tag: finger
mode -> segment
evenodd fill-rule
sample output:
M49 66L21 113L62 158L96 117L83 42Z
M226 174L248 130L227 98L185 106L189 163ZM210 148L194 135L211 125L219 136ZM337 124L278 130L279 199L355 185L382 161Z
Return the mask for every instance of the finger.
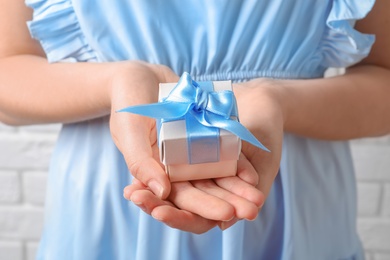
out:
M252 153L248 153L244 150L246 156L256 170L259 177L259 181L257 187L260 191L262 191L266 198L267 194L268 195L279 169L279 164L281 155L277 148L270 145L267 145L275 152L269 153L264 151L258 150ZM281 148L281 142L280 145ZM247 148L242 148L245 149Z
M151 191L147 190L138 190L133 192L131 196L131 201L146 213L152 215L156 220L160 221L173 228L179 229L184 231L196 233L198 234L203 233L216 226L217 222L213 220L206 219L188 211L184 210L177 209L173 204L168 201L162 200L155 196ZM141 183L138 187L142 187Z
M225 230L232 226L240 220L237 218L233 218L232 220L228 221L222 221L218 223L218 227L219 226L221 230Z
M233 206L235 211L235 216L238 218L251 220L255 219L258 213L258 209L257 205L245 199L219 187L214 181L210 180L201 180L199 181L193 181L192 183L195 187L204 192L208 194L219 198L227 202ZM238 178L235 179L242 182L243 181Z
M123 113L116 113L112 115L111 123L112 127L118 129L113 131L113 138L124 157L130 172L133 176L149 187L155 194L161 198L166 198L170 191L170 182L164 170L154 156L156 155L152 148L155 144L155 138L151 140L152 132L156 135L154 127L155 125L154 121L140 116Z
M135 184L133 185L137 185L141 187L143 186L144 187L148 187L146 186L142 183L142 182L135 178L133 178L132 181L132 185Z
M207 219L193 213L189 212L185 210L181 210L171 206L167 205L163 205L161 206L155 207L151 214L155 219L160 221L173 228L179 229L181 230L198 234L201 234L213 228L217 225L217 221Z
M149 187L155 194L161 198L165 198L169 193L170 183L167 176L160 164L155 158L155 154L152 148L155 144L156 137L155 124L150 122L148 127L143 126L135 120L133 120L132 125L129 130L129 134L126 140L127 145L124 149L123 153L131 174L137 179ZM146 117L142 119L149 121Z
M171 193L168 198L172 202L179 208L185 210L192 212L202 217L213 220L219 220L226 221L231 219L235 216L234 207L230 204L223 200L217 197L208 194L198 189L193 186L188 182L177 182L172 184Z
M256 186L257 185L259 181L259 177L255 169L248 159L247 159L243 153L240 153L239 159L237 163L237 176L248 183L254 186Z
M149 187L145 185L137 179L133 178L133 181L131 185L126 186L123 190L123 197L129 201L134 191L141 190L145 190L149 189Z
M233 193L249 201L254 203L257 207L261 207L265 201L265 197L263 193L255 187L250 184L247 183L242 181L241 179L236 176L232 177L230 177L220 178L214 179L215 183L220 187Z
M133 192L130 198L131 201L145 212L148 214L152 214L151 213L156 207L164 205L168 205L173 206L173 204L168 201L162 200L155 195L149 190L137 190Z

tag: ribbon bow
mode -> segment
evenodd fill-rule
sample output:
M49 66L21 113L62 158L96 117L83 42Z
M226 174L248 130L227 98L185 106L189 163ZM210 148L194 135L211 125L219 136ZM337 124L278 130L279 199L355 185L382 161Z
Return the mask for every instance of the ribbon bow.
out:
M212 82L202 82L201 85L191 79L190 75L185 72L181 77L178 83L166 98L157 103L136 106L132 106L119 110L119 112L128 112L163 120L168 121L180 120L189 114L193 116L201 125L208 127L212 127L226 130L234 134L240 138L266 151L270 151L262 144L241 124L230 117L238 117L236 100L233 92L228 90L216 92L213 91Z

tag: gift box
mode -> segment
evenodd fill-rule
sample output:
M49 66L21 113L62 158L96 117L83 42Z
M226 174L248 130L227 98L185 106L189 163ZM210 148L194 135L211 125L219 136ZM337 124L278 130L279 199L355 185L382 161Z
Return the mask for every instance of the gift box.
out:
M232 176L236 175L237 169L237 162L241 148L241 139L232 133L223 129L216 128L212 129L203 125L189 117L193 115L189 115L181 119L172 121L165 119L157 119L159 138L159 148L161 161L165 166L166 171L169 177L172 182L179 181L214 178ZM214 82L199 82L199 88L204 88L203 91L210 91L219 92L232 90L231 81L216 81ZM176 86L176 83L161 83L159 90L159 100L163 102ZM232 115L231 120L237 120L237 115ZM201 124L194 126L189 124Z
M232 90L231 81L213 81L197 82L193 81L188 73L184 73L178 83L161 83L159 87L159 103L129 107L119 111L128 112L156 118L160 158L172 182L233 176L237 173L237 162L241 149L241 139L249 142L263 150L267 150L246 128L239 123L236 101Z

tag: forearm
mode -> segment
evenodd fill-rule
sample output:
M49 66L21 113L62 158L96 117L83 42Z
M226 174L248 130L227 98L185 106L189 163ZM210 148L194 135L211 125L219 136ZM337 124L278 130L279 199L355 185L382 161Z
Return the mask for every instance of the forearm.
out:
M386 69L375 66L369 66L365 65L349 69L345 75L324 79L302 80L290 80L286 81L282 80L277 84L281 86L278 92L278 96L284 112L284 130L290 132L304 136L322 139L339 140L382 135L390 132L390 71Z
M46 59L37 56L29 55L19 55L0 59L0 120L8 124L16 125L40 123L65 122L71 122L83 120L108 114L110 111L109 84L115 69L114 64L84 63L65 63L49 64Z

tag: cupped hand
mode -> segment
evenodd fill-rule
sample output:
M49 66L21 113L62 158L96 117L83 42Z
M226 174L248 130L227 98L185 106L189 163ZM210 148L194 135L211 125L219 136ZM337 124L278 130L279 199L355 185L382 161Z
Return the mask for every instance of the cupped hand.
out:
M116 145L123 155L131 174L141 182L152 190L154 194L160 198L166 198L170 192L170 184L169 180L160 164L158 153L155 120L145 117L123 112L116 112L119 110L129 106L157 102L158 96L158 87L160 82L175 82L179 79L171 70L164 66L150 64L142 62L124 62L118 64L118 68L111 82L111 105L110 128L112 137Z
M195 233L203 233L218 225L224 230L234 224L237 220L242 219L252 220L257 216L259 207L264 203L264 195L255 187L258 182L258 176L255 170L251 164L242 153L238 162L238 170L236 176L213 179L182 182L176 182L171 184L171 192L166 200L160 199L156 196L143 184L139 180L135 179L133 183L124 189L124 196L132 201L147 213L151 215L156 219L174 228Z
M243 141L242 151L257 172L259 179L257 188L267 197L279 169L281 157L283 138L284 116L285 112L281 103L282 87L277 80L263 79L256 79L244 83L236 84L234 90L238 105L240 117L240 122L254 134L271 152L264 151Z

